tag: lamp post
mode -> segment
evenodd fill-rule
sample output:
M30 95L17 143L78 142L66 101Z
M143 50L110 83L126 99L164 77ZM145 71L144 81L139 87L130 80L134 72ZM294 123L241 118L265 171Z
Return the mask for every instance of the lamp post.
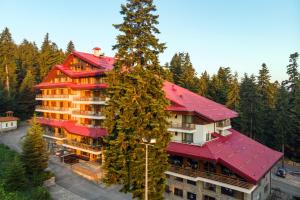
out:
M156 139L151 139L143 138L142 140L142 144L146 145L145 146L145 200L148 200L148 146L151 145L149 146L153 146L155 145L152 145L156 143Z

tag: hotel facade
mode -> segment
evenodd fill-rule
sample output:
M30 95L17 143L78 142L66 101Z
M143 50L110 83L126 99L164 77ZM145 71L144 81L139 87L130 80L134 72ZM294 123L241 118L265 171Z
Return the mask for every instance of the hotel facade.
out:
M224 106L167 81L165 81L163 87L166 97L171 103L165 110L171 113L169 130L173 136L167 150L169 155L170 169L165 172L167 179L165 194L165 199L212 200L219 200L224 199L233 200L237 199L244 200L265 200L270 193L271 186L270 177L270 170L283 155L249 138L235 130L231 126L231 119L237 117L237 113ZM81 160L101 166L104 161L103 152L105 148L102 138L108 134L103 127L104 114L103 109L109 100L106 94L106 90L109 84L106 80L106 73L113 68L114 58L101 55L100 48L93 48L93 54L78 52L71 53L61 65L54 66L42 82L35 87L41 92L35 99L40 102L35 111L40 113L38 119L45 129L44 137L47 142L49 151L56 152L63 149L75 155Z

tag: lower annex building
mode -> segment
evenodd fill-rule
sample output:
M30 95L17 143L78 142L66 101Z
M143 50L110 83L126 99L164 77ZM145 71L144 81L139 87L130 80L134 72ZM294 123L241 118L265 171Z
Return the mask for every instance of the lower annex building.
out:
M224 106L165 80L163 88L170 105L165 109L172 114L169 119L170 125L169 130L172 134L172 138L167 150L169 155L170 169L166 171L167 183L165 194L165 199L212 200L226 199L231 200L237 199L244 200L265 200L271 191L270 170L283 155L253 140L231 128L231 119L237 117L237 113ZM44 137L47 142L49 151L54 152L63 149L74 154L80 159L95 163L100 166L104 163L103 150L103 138L107 133L103 126L104 115L102 111L109 100L106 96L107 84L105 74L113 68L114 58L101 55L100 48L94 48L93 54L85 53L76 51L70 54L62 64L54 66L42 82L35 87L41 92L35 99L41 102L35 111L40 113L38 120L45 129Z

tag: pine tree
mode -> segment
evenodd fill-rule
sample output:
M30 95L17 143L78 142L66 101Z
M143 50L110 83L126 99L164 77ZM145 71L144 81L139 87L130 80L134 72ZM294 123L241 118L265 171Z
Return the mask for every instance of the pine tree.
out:
M134 198L143 199L144 195L145 179L144 175L145 167L145 147L142 143L142 138L153 138L157 140L157 143L149 149L149 161L148 172L149 176L148 189L149 199L163 199L165 179L164 173L168 168L166 148L170 140L170 135L167 131L167 114L164 110L168 104L162 89L163 83L163 79L159 75L161 70L158 59L158 54L164 51L164 44L159 42L155 35L159 33L158 29L155 27L158 23L158 16L153 14L156 10L152 0L129 0L126 5L122 5L121 12L124 22L114 26L123 33L117 36L117 43L113 48L118 51L116 55L117 59L114 69L108 76L110 87L110 100L105 112L107 117L105 123L110 135L106 138L107 146L105 153L106 160L105 165L107 172L106 183L111 184L119 183L123 185L122 191L132 193Z
M240 98L240 91L238 79L238 75L236 72L230 84L230 85L227 97L226 100L227 98L226 106L236 111L238 111L238 109Z
M51 68L52 67L57 64L59 64L63 61L65 56L63 51L62 50L58 48L56 44L50 41L49 36L49 34L47 33L44 39L41 49L39 57L40 72L39 81L41 81L48 73Z
M173 75L173 79L175 84L179 84L180 81L181 83L182 77L182 72L183 74L182 67L182 53L176 53L172 58L170 62L170 71L171 71Z
M222 104L226 104L227 100L227 95L229 90L232 77L231 71L229 67L220 67L218 71L217 75L213 75L211 79L209 88L208 93L211 98L215 101Z
M38 58L38 49L35 43L31 43L25 39L23 41L18 47L16 54L16 71L17 75L18 89L26 75L27 70L31 70L32 71L35 78L37 77L39 73Z
M198 89L197 93L201 95L202 96L209 97L208 94L208 90L209 86L210 78L207 72L208 71L204 71L201 75L199 79Z
M48 155L45 142L43 139L44 130L43 129L38 123L35 115L32 120L32 124L30 128L27 132L26 136L23 143L22 149L22 153L21 158L27 173L31 176L35 176L39 177L44 171L48 166Z
M16 79L16 69L15 56L16 46L13 40L8 28L5 28L1 34L0 35L0 80L1 84L5 86L5 88L7 91L8 98L9 98L13 99L15 94L16 94L16 88L17 84ZM8 105L8 109L12 109L14 105Z
M22 117L20 118L23 119L28 119L33 114L35 103L35 96L36 94L34 89L34 85L36 84L34 75L33 74L31 70L32 69L29 69L26 74L26 75L21 84L18 95L17 96L17 102L18 102L17 106L18 116Z
M251 74L250 78L247 74L245 74L241 82L240 91L240 110L241 126L241 130L250 137L254 139L258 137L261 132L259 125L258 127L259 119L257 118L258 114L258 110L256 109L258 106L258 98L259 100L258 94L255 76Z
M299 134L300 132L300 121L299 106L300 100L299 102L300 84L300 80L297 61L299 56L299 55L296 51L296 53L290 55L290 63L287 67L287 73L289 77L287 81L286 80L288 91L289 89L289 109L288 107L289 118L291 122L290 131L288 137L287 153L294 159L299 159L300 150L299 146L300 138Z
M284 147L287 143L288 137L288 133L290 132L291 120L289 119L289 115L288 111L289 105L288 92L286 88L284 83L282 83L279 89L277 99L275 106L275 110L274 115L275 113L275 118L273 126L274 133L273 134L271 140L274 144L273 146L278 150L282 150L284 153Z
M6 171L6 177L4 181L4 184L6 191L14 191L21 190L25 189L27 181L25 170L22 163L21 162L17 156L16 156L13 161L8 167Z
M66 56L67 56L74 51L75 51L75 46L72 40L70 40L67 46L66 53L65 51Z

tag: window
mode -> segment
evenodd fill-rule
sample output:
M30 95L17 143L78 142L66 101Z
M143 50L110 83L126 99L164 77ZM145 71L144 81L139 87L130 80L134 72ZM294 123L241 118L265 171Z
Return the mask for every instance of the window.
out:
M175 136L178 136L178 132L175 132Z
M183 178L177 177L176 176L175 180L181 182L183 182Z
M217 200L213 197L211 197L207 195L204 195L204 200Z
M168 174L166 174L166 178L169 179L170 177L170 175Z
M187 192L187 199L190 200L196 200L196 194L189 192Z
M192 185L196 185L196 182L195 181L187 180L187 183Z
M215 193L216 189L216 185L210 183L204 182L204 189L211 190L209 191L214 191Z
M189 133L182 133L182 142L185 143L193 143L193 134Z
M183 197L183 190L182 189L174 188L174 194L177 196Z
M212 172L216 172L216 167L214 163L209 162L205 162L204 167L206 172L207 171Z
M267 193L269 189L269 184L267 184L264 188L264 193Z
M13 126L13 122L11 122L11 126Z
M231 188L221 187L221 193L226 195L231 196L233 197L234 195L234 190L230 189Z
M193 159L188 159L188 163L189 167L191 167L193 169L198 169L198 161Z
M206 133L206 141L209 141L210 139L210 134L208 133Z
M175 116L175 119L177 119L178 115L177 117L177 113Z
M8 127L8 123L6 123L6 127Z

